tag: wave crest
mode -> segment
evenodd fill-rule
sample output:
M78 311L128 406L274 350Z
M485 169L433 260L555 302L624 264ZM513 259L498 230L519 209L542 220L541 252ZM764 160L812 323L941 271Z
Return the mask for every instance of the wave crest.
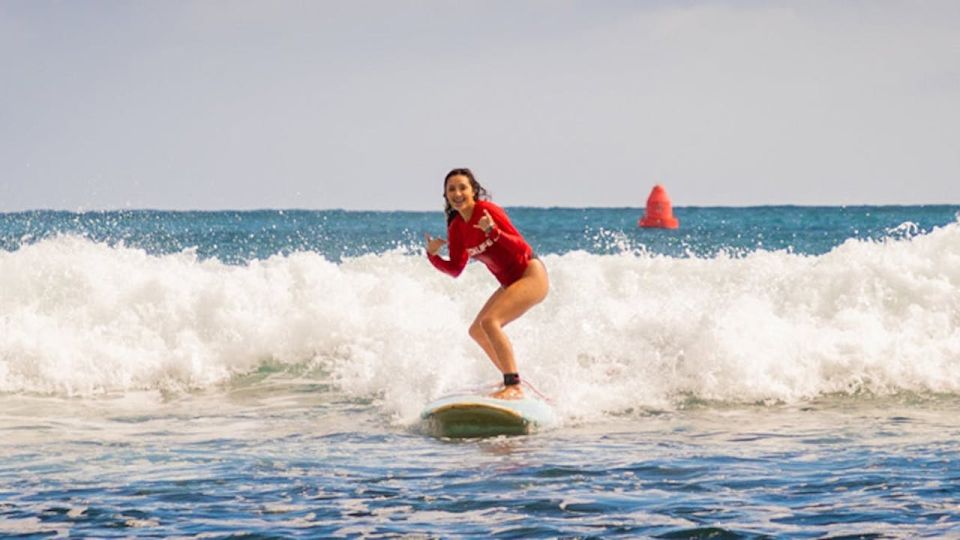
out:
M647 407L670 407L689 397L733 402L796 401L833 393L960 392L960 225L954 223L922 235L907 234L880 241L850 240L820 257L761 250L742 256L672 258L641 252L600 255L578 252L544 256L553 287L547 300L509 328L523 373L554 399L565 416L587 416ZM192 251L156 256L136 249L62 235L0 254L0 391L85 395L141 389L211 387L266 363L321 365L349 394L376 398L384 409L401 419L414 417L426 400L459 387L497 381L496 371L467 337L466 327L497 284L480 266L473 265L456 281L438 273L422 258L402 250L345 259L337 264L309 251L237 265L199 259Z

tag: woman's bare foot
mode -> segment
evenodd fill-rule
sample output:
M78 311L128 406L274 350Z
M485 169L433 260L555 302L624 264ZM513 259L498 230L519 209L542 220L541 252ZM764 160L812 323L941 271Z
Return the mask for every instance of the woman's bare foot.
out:
M523 398L523 391L519 385L512 385L510 386L506 386L491 395L491 397L498 399L519 399Z

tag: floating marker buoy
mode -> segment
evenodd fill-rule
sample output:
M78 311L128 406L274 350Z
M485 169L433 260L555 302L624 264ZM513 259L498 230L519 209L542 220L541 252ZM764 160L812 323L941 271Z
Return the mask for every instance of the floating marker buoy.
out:
M671 202L663 186L656 184L652 190L648 198L645 215L638 222L638 227L655 228L662 228L673 229L678 228L679 222L673 215Z

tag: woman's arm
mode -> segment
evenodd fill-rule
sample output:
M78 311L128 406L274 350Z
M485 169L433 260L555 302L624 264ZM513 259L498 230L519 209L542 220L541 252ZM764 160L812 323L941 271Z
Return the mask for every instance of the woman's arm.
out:
M450 258L449 260L444 259L436 253L430 253L428 246L428 258L434 267L447 274L456 277L460 275L468 262L468 255L464 247L460 232L455 225L455 223L451 223L448 229L448 235L449 241L448 245Z
M504 243L508 249L525 251L527 245L525 241L513 225L506 213L503 209L496 205L486 201L483 205L483 209L490 217L493 221L493 228L486 234L494 241L500 243Z

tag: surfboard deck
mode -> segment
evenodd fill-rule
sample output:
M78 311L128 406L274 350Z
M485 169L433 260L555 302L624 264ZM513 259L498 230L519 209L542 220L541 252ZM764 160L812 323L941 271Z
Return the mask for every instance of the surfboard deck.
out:
M547 427L557 422L553 410L547 403L535 397L529 396L514 400L498 399L483 395L466 393L449 396L437 400L427 405L421 415L422 424L428 433L439 437L460 438L471 438L507 435L525 435Z

